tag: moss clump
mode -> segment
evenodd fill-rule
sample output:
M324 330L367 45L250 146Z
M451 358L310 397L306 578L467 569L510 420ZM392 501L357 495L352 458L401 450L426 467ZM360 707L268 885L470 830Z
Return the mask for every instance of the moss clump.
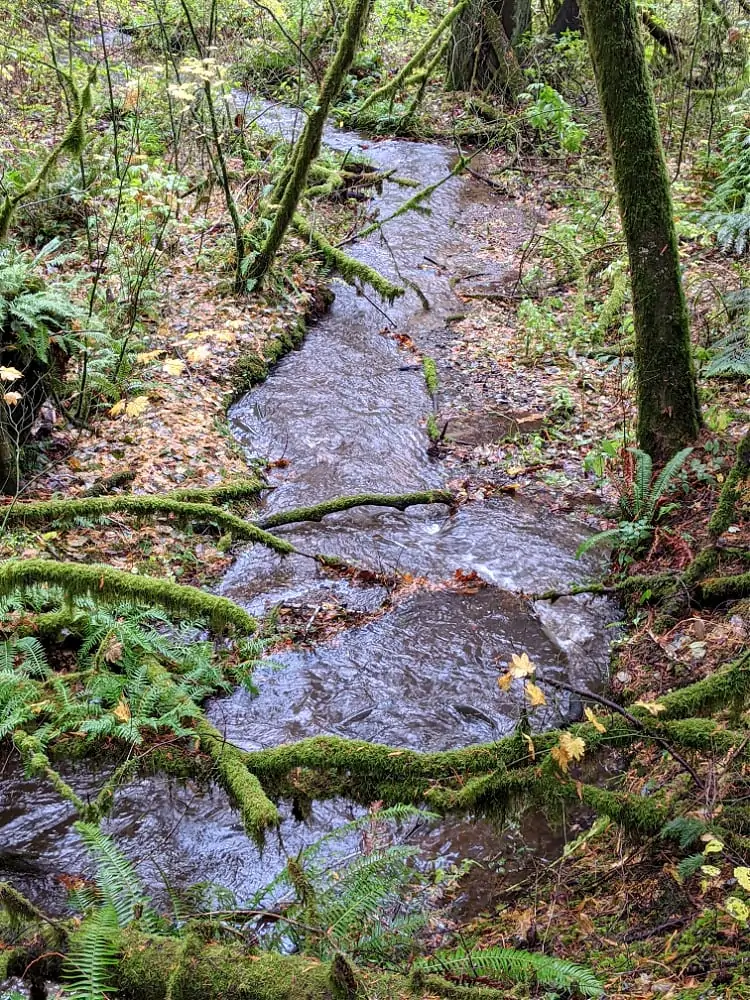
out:
M208 620L216 630L221 631L228 625L234 626L242 634L254 634L257 630L257 621L232 601L206 593L196 588L165 580L139 576L98 564L86 565L38 559L10 560L0 565L0 595L7 595L17 590L41 584L59 587L71 597L91 595L104 602L126 600L159 606L180 617L197 617Z

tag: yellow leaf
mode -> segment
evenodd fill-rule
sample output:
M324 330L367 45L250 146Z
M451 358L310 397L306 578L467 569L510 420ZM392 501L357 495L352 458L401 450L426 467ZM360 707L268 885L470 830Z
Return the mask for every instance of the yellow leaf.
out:
M14 367L8 367L0 365L0 381L11 382L23 378L23 373Z
M737 897L728 897L725 903L726 911L736 920L741 923L746 923L750 917L750 909L742 900Z
M172 376L179 376L185 369L186 365L181 359L173 358L165 361L163 365L163 370L168 374Z
M508 691L513 681L513 677L511 673L507 672L506 674L500 676L497 681L499 688L503 691Z
M523 737L527 744L529 750L529 754L532 760L535 760L536 756L535 748L533 740L529 734L525 733L524 732Z
M523 678L531 675L535 673L536 667L530 660L526 652L519 656L514 653L510 660L509 671L512 677L517 678Z
M582 738L573 736L567 732L563 732L560 736L557 746L552 748L550 752L553 758L564 772L567 772L570 762L582 759L585 751L585 742Z
M666 711L666 707L664 704L657 702L652 702L636 701L633 706L642 708L649 712L653 716L657 716L662 712Z
M546 699L544 693L540 687L530 681L527 681L525 687L525 694L529 701L531 707L538 707L546 704Z
M750 892L750 868L741 866L735 867L733 873L739 884L745 890Z
M597 732L604 733L607 731L605 726L600 721L590 707L586 707L584 710L585 717Z
M716 853L720 853L723 851L724 847L723 843L712 836L705 845L703 852L704 855L708 855Z
M149 406L149 400L147 396L142 395L136 397L127 403L125 410L126 416L141 416Z
M138 363L147 363L156 359L161 355L166 352L162 349L158 349L147 352L139 353L135 356Z
M187 357L191 364L198 364L203 362L210 356L211 352L210 347L206 345L201 345L187 352Z
M721 869L715 866L709 865L702 865L701 870L704 874L711 878L715 878L721 875Z
M122 413L125 409L126 401L121 399L114 404L109 410L109 414L114 417Z
M23 395L19 392L10 390L4 393L2 398L4 402L10 406L15 406L21 399Z
M131 712L128 704L126 700L121 698L112 713L117 721L122 723L130 721L131 717Z

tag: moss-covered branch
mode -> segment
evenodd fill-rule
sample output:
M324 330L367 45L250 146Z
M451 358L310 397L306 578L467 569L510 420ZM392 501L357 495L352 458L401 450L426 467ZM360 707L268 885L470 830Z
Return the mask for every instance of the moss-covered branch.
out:
M197 617L207 620L218 631L231 624L242 634L252 634L258 629L255 619L232 601L206 593L200 589L157 578L137 575L98 564L86 565L38 559L10 560L0 564L0 595L6 595L16 590L40 584L58 587L71 597L92 595L106 602L125 600L162 607L178 617Z
M451 25L456 18L468 6L468 0L460 0L442 19L434 30L420 47L391 80L371 93L354 113L354 117L374 103L391 98L401 87L406 85L410 78L423 64L438 41Z
M256 500L267 486L261 479L255 478L246 479L241 478L207 487L185 487L172 490L166 495L175 500L186 502L214 504Z
M716 508L709 523L709 530L713 538L718 538L730 527L735 517L737 505L741 500L743 491L750 476L750 429L745 435L738 447L735 461L723 485Z
M257 526L211 504L189 502L169 496L145 495L122 495L115 496L16 503L3 512L2 517L5 523L68 523L78 518L99 518L115 513L125 513L139 517L171 516L183 522L195 523L206 522L213 523L236 538L251 541L264 545L281 554L290 554L296 550L291 544L270 534Z
M432 490L398 495L380 494L375 493L341 497L313 506L270 515L257 521L258 526L266 529L292 523L306 522L317 522L330 514L365 506L387 507L403 511L412 506L435 504L444 504L451 505L455 500L453 494L446 490Z
M296 231L308 241L315 251L321 254L328 265L334 270L349 284L363 283L371 286L384 300L391 302L405 293L403 288L392 283L377 271L366 264L348 255L332 244L297 212L293 218L293 225Z

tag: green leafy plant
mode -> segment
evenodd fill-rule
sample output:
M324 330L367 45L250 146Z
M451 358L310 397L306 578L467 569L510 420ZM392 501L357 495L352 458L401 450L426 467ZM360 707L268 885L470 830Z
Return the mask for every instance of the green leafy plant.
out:
M519 98L525 102L524 117L543 139L550 140L562 151L570 153L579 153L588 130L574 120L571 106L560 93L547 83L533 83Z
M743 256L750 246L750 125L747 112L750 107L750 91L745 91L741 97L730 109L732 116L732 125L722 138L719 145L721 164L718 178L712 185L712 193L700 218L703 225L713 233L722 252L737 256Z
M629 449L628 454L633 458L626 463L629 483L622 491L618 504L621 519L616 527L593 535L582 543L577 550L579 557L598 544L610 543L625 555L631 555L643 547L651 538L659 521L678 506L674 503L664 503L665 496L693 448L684 448L675 455L654 478L651 456L638 449Z

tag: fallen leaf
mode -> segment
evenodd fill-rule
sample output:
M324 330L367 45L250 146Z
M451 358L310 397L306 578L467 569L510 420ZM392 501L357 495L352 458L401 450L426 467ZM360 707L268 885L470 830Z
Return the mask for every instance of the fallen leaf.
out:
M124 399L123 401L122 399L118 401L110 408L109 413L112 417L117 416L123 412L126 404Z
M165 361L162 366L164 371L171 376L178 376L182 374L186 367L185 363L181 359L173 358Z
M209 345L201 345L195 348L194 348L187 352L187 357L191 364L199 364L206 360L210 357L211 351Z
M131 712L128 704L125 699L120 699L120 700L112 713L117 721L123 723L130 721L131 717Z
M546 698L542 689L531 681L527 681L525 687L525 693L530 703L531 707L538 707L546 704Z
M636 701L633 706L642 708L648 712L653 716L657 716L662 712L666 711L666 706L659 702L654 702Z
M728 897L725 904L726 911L736 920L741 923L746 923L750 917L750 909L742 900L737 897Z
M606 733L606 727L603 725L590 707L586 707L584 710L585 717L597 732L602 733Z
M511 676L515 678L523 678L531 675L535 673L536 667L530 660L526 652L520 655L514 654L511 658L509 669Z
M745 890L750 892L750 868L741 866L735 867L733 873L739 884Z
M142 395L136 397L127 403L125 407L125 412L127 416L141 416L149 406L149 400L147 396Z
M0 365L0 381L11 382L23 378L23 373L14 367L8 367Z
M14 406L21 400L22 396L21 392L13 391L8 391L3 394L3 401L10 406Z

